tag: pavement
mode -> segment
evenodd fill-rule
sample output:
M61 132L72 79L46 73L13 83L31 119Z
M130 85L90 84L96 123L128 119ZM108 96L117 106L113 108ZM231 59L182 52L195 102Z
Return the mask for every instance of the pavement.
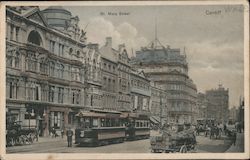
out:
M244 152L244 133L237 133L236 137L236 141L235 146L233 143L231 146L226 152L236 153L239 152Z
M224 135L220 136L222 137L217 139L213 138L211 140L208 135L206 138L204 135L199 135L201 136L196 136L197 146L196 152L199 153L222 153L226 152L231 145L232 143L231 139Z

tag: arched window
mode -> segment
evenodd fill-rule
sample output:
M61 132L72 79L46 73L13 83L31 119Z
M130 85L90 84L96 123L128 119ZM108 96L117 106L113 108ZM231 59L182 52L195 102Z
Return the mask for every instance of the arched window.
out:
M42 43L42 42L40 34L36 31L32 30L34 31L31 31L28 37L28 42L34 44L38 45L39 47Z
M73 51L73 49L71 47L69 50L69 54L71 55Z

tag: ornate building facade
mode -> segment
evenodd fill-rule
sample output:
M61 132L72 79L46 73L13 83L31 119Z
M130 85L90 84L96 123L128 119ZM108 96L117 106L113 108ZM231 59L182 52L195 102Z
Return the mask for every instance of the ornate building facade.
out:
M118 89L117 91L118 85L118 65L117 60L118 62L117 56L119 53L118 51L112 48L112 39L111 37L107 37L106 40L106 44L100 48L101 60L101 71L102 91L102 104L104 109L115 110L117 110L118 102L117 103Z
M49 130L53 127L58 131L69 125L74 125L74 121L73 114L84 106L84 90L85 86L84 81L84 60L85 54L84 49L86 40L85 33L80 31L77 17L72 17L71 13L61 7L50 7L42 11L37 7L7 7L6 12L6 97L7 117L22 122L22 127L31 127L36 126L39 130L41 136L49 134Z
M150 82L145 76L144 72L136 69L131 69L131 76L130 74L131 80L131 100L132 110L136 112L140 112L142 113L149 114L150 108L150 103L151 93L150 86Z
M192 123L196 121L195 117L197 116L196 110L197 92L196 86L193 82L188 75L188 62L187 64L185 53L183 54L180 53L180 49L172 49L168 46L166 49L164 46L157 46L157 43L152 43L151 47L145 47L140 50L136 52L136 56L132 60L133 66L142 69L152 82L164 89L168 94L167 103L169 104L168 108L169 120L173 122L182 123L186 122L188 123Z

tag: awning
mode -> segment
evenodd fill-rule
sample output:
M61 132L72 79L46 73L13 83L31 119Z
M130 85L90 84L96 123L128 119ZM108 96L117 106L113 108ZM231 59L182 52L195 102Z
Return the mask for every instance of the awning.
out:
M155 116L151 116L150 119L151 122L155 124L159 124L160 123L160 119L158 122L158 118L160 117Z

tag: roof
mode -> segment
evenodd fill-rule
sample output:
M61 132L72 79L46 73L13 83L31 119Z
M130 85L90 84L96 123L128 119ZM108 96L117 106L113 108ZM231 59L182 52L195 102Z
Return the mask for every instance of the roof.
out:
M112 47L104 45L104 46L101 47L99 51L101 55L101 57L102 57L116 63L118 60L117 55L118 57L119 52L112 48Z
M136 62L153 63L159 63L174 62L178 62L186 64L186 56L181 54L180 55L180 50L181 49L160 48L162 49L151 49L145 48L141 50L136 52L136 56L132 61L136 63Z

